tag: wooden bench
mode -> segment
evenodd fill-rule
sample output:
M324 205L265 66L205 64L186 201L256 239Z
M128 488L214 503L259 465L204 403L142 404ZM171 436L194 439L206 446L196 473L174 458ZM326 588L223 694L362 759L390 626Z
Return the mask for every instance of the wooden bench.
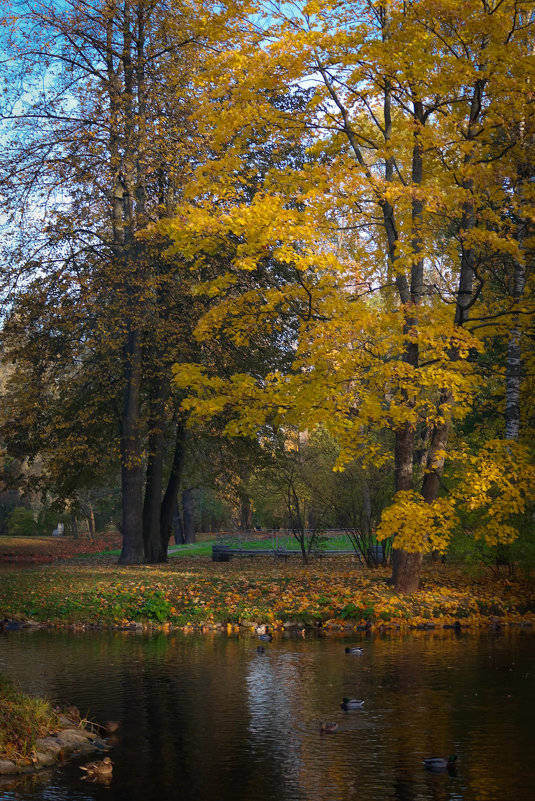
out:
M301 549L248 548L217 545L212 545L212 561L227 561L236 556L241 558L245 557L270 556L276 559L284 559L295 556L302 556ZM311 551L310 556L321 558L327 556L356 555L354 549L348 550L315 550Z

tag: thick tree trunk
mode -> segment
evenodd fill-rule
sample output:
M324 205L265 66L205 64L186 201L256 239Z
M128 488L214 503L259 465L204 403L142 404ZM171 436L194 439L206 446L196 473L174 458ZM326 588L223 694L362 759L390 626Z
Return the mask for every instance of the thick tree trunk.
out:
M442 422L434 427L431 436L422 486L422 495L427 504L437 499L444 467L446 450L452 425L451 416L447 410L451 406L452 396L450 390L444 390L441 394L437 409L442 415Z
M417 592L419 588L420 575L423 558L423 552L410 553L402 549L396 549L394 548L392 552L392 576L391 580L397 592L405 594L409 594Z
M159 563L167 561L167 547L163 547L162 539L160 535L160 517L162 501L163 471L163 466L165 451L164 425L165 421L165 405L169 389L168 382L164 379L158 379L151 398L150 430L148 447L149 451L146 474L145 498L143 508L143 535L145 563Z
M186 489L182 494L183 518L183 523L184 539L185 543L193 543L196 541L194 519L195 510L194 497L194 488Z
M144 555L142 531L142 497L143 475L141 466L132 468L123 465L122 470L122 532L123 538L122 549L119 559L119 564L142 564L144 560Z
M178 492L181 479L185 454L186 438L186 428L185 421L179 418L177 424L175 439L175 446L172 465L166 489L161 503L160 518L160 538L161 548L167 550L169 540L173 533L175 514L179 514L178 505ZM181 531L181 542L185 541Z
M143 482L141 432L141 364L143 332L146 324L145 314L147 301L145 277L148 260L145 243L135 236L146 224L145 196L146 178L146 123L145 76L146 50L145 33L152 11L151 6L126 0L119 6L111 1L105 18L107 31L105 48L106 82L109 104L109 152L112 177L111 206L115 263L112 280L117 282L115 295L121 299L125 333L123 352L123 371L125 397L121 418L121 459L122 463L123 547L119 561L122 565L143 563Z
M421 196L415 193L412 200L411 212L412 230L412 263L410 273L410 285L404 274L397 274L396 281L401 301L405 310L404 334L407 340L402 360L416 372L419 366L418 317L423 291L424 264L422 234L423 200ZM413 489L413 470L415 454L415 423L407 422L395 432L395 492L405 491ZM397 548L394 540L392 559L392 582L397 592L404 593L416 592L419 586L420 572L423 557L423 553L410 553L401 548ZM421 132L424 122L422 101L414 100L414 116L415 128L412 155L412 185L419 188L423 180L423 150L421 140ZM412 410L413 402L408 391L403 391L404 399L408 411Z
M165 562L167 558L167 553L161 549L160 526L160 516L163 470L163 436L151 438L152 451L147 466L145 480L145 494L143 506L143 531L144 559L146 563L154 563Z

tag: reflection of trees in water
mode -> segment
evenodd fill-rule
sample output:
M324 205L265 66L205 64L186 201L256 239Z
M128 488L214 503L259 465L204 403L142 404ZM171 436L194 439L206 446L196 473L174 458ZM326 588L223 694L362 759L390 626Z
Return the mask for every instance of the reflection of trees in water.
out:
M275 776L274 785L277 799L324 801L332 799L351 801L357 797L355 777L358 769L349 738L342 735L320 735L319 720L326 715L335 721L339 716L339 701L331 703L326 687L340 684L340 661L337 657L317 660L317 654L307 650L300 644L298 652L282 652L270 649L250 662L247 678L250 720L249 730L254 758L260 760L267 774Z
M284 780L284 787L288 781L295 783L301 764L302 733L299 729L299 705L301 694L300 660L298 655L271 651L259 655L250 661L247 678L247 690L250 720L249 724L250 746L255 758L267 763L265 768L271 771L277 771Z
M235 798L235 787L248 780L249 773L255 769L246 756L247 732L247 700L243 687L246 656L238 641L219 637L208 644L208 638L164 639L167 648L143 676L143 689L139 696L146 702L144 711L147 764L142 775L150 775L150 798L163 798L192 796L207 801L223 801ZM154 790L160 786L161 794Z

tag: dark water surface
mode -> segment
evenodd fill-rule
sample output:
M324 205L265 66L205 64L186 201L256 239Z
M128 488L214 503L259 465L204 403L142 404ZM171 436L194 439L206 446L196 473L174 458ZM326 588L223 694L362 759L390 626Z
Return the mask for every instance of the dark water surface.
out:
M365 637L282 637L265 646L265 653L257 654L255 637L206 635L16 631L0 637L0 671L15 679L26 692L72 703L94 720L121 720L120 738L111 755L115 765L110 787L81 782L79 764L89 758L75 757L61 768L14 784L0 784L1 801L57 801L95 799L134 801L465 801L534 801L535 793L535 633L525 630L479 634L442 631ZM459 754L457 776L429 773L421 767L424 756ZM344 695L366 699L364 709L343 713L339 704ZM338 721L340 730L334 735L319 736L320 720ZM361 643L363 655L345 655L344 646Z

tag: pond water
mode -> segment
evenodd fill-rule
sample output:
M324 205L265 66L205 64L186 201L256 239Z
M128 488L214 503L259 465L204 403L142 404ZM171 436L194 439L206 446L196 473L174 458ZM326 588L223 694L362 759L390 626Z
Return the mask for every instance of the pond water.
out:
M74 633L22 630L0 636L0 671L16 680L25 692L71 702L95 721L120 720L119 738L113 749L114 773L109 787L80 781L79 765L88 759L76 757L60 768L13 784L5 780L0 786L1 801L84 801L94 799L141 801L409 801L534 801L535 777L532 769L535 753L535 633L525 630L484 633L440 631L399 634L276 638L259 654L254 636L112 633ZM456 775L429 773L422 766L424 756L459 755ZM342 696L363 698L364 708L346 713L339 708ZM319 725L322 719L340 724L336 734L320 736ZM346 655L345 646L362 644L361 655Z

